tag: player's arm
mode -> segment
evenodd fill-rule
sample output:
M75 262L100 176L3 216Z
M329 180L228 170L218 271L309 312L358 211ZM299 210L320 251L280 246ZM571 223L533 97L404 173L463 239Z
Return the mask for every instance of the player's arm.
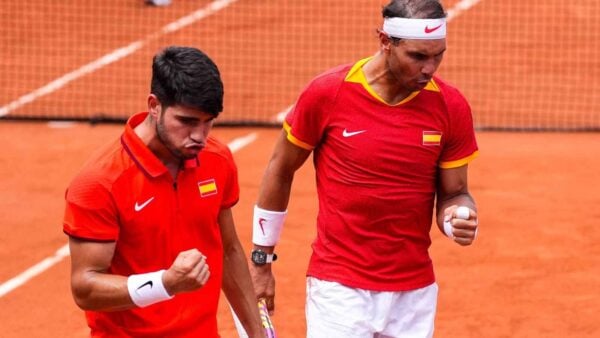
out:
M261 323L255 296L245 253L235 230L234 222L231 209L222 209L219 215L219 222L224 251L222 288L231 306L238 317L249 337L264 337L264 332Z
M138 306L143 307L172 298L177 293L195 290L204 285L210 275L206 259L197 249L193 249L179 253L172 265L167 270L153 271L147 273L128 276L118 275L107 273L114 255L116 242L101 242L84 240L69 236L69 244L71 259L71 286L74 299L77 305L84 310L105 311L111 311L122 310Z
M311 150L304 149L290 142L287 138L287 133L284 129L278 139L273 153L264 173L258 196L257 205L262 208L275 211L282 211L286 210L288 205L293 178L295 173L304 163L310 154Z
M286 131L282 131L269 162L265 170L259 192L256 207L260 209L274 212L283 213L287 210L293 180L295 172L300 168L309 156L312 151L300 147L292 143L288 140ZM273 277L270 263L258 266L251 263L250 268L253 279L255 291L258 298L264 298L270 311L274 311L274 304L275 282ZM269 245L265 245L254 240L254 249L259 249L269 254L273 253L275 244ZM278 231L275 229L258 229L255 223L253 232L264 230L268 235L270 231ZM269 225L265 223L265 227Z
M83 240L73 237L69 237L69 246L71 258L71 286L74 299L77 305L84 310L98 310L102 311L121 310L133 307L134 305L129 295L127 285L127 278L123 276L108 274L107 271L111 263L114 253L116 242L100 242Z
M462 245L470 245L475 238L477 226L477 213L476 205L468 189L468 165L464 165L456 168L441 168L439 172L436 205L437 209L436 214L437 224L441 231L444 232L444 222L447 221L452 225L452 235L455 242ZM456 213L459 206L464 206L470 209L466 219Z

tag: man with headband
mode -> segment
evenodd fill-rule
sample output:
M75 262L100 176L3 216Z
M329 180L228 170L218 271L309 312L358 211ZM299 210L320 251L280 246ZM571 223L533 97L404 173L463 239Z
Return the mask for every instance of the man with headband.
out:
M274 248L278 241L287 210L294 173L313 152L319 203L316 238L312 245L313 251L308 268L306 308L308 337L432 337L438 289L429 252L432 213L439 229L458 245L467 246L474 241L477 229L476 207L467 185L468 164L478 153L470 107L459 91L434 75L446 50L447 19L443 8L437 0L393 0L383 8L383 27L378 32L380 48L374 56L330 70L317 77L306 87L285 120L284 129L265 172L254 212L252 272L257 296L266 298L270 309L274 310L274 281L271 264L287 264L283 258L275 262Z

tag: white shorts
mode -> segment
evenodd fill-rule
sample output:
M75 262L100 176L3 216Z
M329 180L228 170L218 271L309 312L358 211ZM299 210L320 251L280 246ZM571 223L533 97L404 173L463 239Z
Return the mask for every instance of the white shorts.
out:
M347 287L336 282L325 281L312 277L307 277L306 304L307 338L355 338L392 337L429 338L433 336L438 290L438 285L434 283L424 288L408 291L392 292L371 291Z

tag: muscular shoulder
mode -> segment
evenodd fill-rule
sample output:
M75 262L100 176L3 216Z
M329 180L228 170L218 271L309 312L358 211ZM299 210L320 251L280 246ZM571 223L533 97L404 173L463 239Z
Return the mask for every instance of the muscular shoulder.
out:
M345 78L352 66L352 64L344 64L346 65L341 65L328 70L315 77L309 84L309 87L315 88L323 90L330 90L338 88L344 81Z
M97 199L110 193L113 184L132 164L130 158L126 156L119 140L115 140L95 152L82 167L70 183L66 195L68 201L78 204L92 204Z
M233 163L233 157L231 152L227 145L221 142L220 140L213 136L209 136L206 142L206 146L200 154L201 158L204 156L209 156L218 160L224 161L229 163Z
M457 110L463 110L469 106L467 100L460 90L451 84L444 80L438 77L435 77L434 80L439 90L441 96L449 111Z
M306 86L300 95L293 111L298 110L310 115L311 116L318 116L334 103L343 84L346 76L352 65L343 65L331 69L319 75L311 80ZM291 126L291 120L292 116L297 114L295 113L289 114L286 119Z

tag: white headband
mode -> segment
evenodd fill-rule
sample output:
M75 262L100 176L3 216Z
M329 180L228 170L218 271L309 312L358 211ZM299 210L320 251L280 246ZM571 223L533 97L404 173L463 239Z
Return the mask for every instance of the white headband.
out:
M390 36L395 38L416 39L442 39L446 37L446 18L432 19L418 19L406 18L393 17L389 18L384 18L383 31Z

